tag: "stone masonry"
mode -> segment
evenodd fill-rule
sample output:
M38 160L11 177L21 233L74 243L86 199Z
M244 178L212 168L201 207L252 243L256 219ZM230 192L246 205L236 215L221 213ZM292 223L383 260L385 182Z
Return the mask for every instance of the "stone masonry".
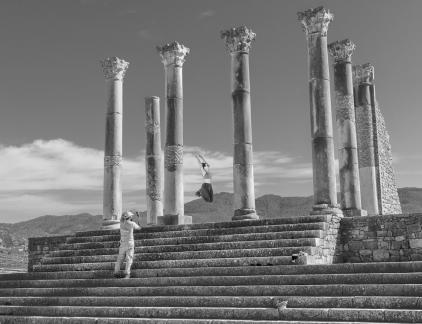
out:
M394 214L401 214L402 212L396 184L392 158L392 151L389 136L384 118L375 95L375 84L373 83L371 87L371 104L372 108L374 125L373 124L374 136L374 148L378 198L379 211L381 215Z

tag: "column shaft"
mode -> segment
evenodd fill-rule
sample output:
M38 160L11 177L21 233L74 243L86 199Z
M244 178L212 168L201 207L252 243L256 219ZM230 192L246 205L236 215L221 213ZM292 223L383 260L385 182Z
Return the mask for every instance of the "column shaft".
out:
M337 208L336 176L335 165L330 90L327 39L328 23L333 20L333 15L329 11L322 7L314 9L310 9L304 12L299 12L298 17L307 36L309 79L310 108L311 122L312 150L313 164L314 206L310 214L329 214L342 215L341 210Z
M371 95L369 77L362 76L363 73L370 73L367 71L365 72L362 66L354 66L356 90L356 104L355 111L356 115L357 141L359 165L359 170L361 190L362 200L362 207L367 210L368 215L379 215L377 188L377 182L375 161L374 140L374 123L371 104Z
M249 54L238 52L231 54L232 80L232 96L233 110L234 132L234 149L233 172L234 198L234 220L256 218L254 186L253 163L252 136L251 113L250 87L249 66Z
M165 111L166 127L165 158L164 163L165 167L164 186L164 219L162 222L166 224L183 224L192 222L191 216L184 216L184 195L183 172L183 80L182 67L189 49L176 42L174 42L157 48L161 56L165 69Z
M365 216L367 212L362 210L361 201L357 144L356 125L354 104L353 91L353 80L351 60L351 56L356 46L349 40L347 39L342 41L338 41L330 44L328 48L335 61L334 66L335 99L336 103L336 121L339 138L339 174L341 207L344 213L348 216Z
M158 97L147 97L145 100L146 126L146 159L145 163L146 167L146 188L147 210L147 224L157 224L157 216L163 216L162 189L163 170L162 163L161 141L160 122L160 106Z
M106 95L107 109L105 139L104 170L103 203L103 220L102 229L113 229L119 227L119 222L122 212L121 166L122 156L122 123L123 101L123 78L129 63L114 57L101 61L106 79Z

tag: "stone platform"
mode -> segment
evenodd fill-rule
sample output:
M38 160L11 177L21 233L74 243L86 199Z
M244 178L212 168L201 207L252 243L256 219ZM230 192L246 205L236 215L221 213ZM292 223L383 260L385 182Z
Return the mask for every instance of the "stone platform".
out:
M32 251L39 249L39 254L32 253L31 272L0 275L0 323L229 323L422 323L422 262L395 262L326 264L330 240L330 230L338 225L329 215L188 225L147 227L135 232L136 250L131 279L112 279L113 263L117 256L119 236L118 231L101 231L83 232L70 236L31 239Z

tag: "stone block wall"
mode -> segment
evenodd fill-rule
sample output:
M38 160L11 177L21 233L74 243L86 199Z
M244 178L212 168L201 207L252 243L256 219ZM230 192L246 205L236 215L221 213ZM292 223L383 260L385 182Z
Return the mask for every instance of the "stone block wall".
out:
M391 145L384 118L377 103L375 103L372 108L373 109L374 133L374 141L375 161L377 181L378 203L380 215L397 214L401 214L402 212L398 194L393 166Z
M49 252L54 250L61 244L65 243L69 235L63 236L38 237L29 238L28 241L28 272L33 272L33 266L39 264L42 257L44 256Z
M422 213L410 214L390 215L359 217L346 217L341 220L337 244L336 254L334 263L353 262L409 261L417 261L422 260Z

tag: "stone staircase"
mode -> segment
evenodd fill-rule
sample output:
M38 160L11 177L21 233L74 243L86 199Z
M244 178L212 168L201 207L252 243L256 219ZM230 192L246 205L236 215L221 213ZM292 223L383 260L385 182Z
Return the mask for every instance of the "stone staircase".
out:
M33 272L0 275L0 323L126 323L199 323L309 323L422 323L422 277L422 262L341 264L328 265L323 263L327 260L327 239L332 233L333 223L332 216L316 216L187 225L147 227L135 233L136 249L131 279L112 279L112 271L119 244L119 231L97 231L76 233L47 254L33 268Z

